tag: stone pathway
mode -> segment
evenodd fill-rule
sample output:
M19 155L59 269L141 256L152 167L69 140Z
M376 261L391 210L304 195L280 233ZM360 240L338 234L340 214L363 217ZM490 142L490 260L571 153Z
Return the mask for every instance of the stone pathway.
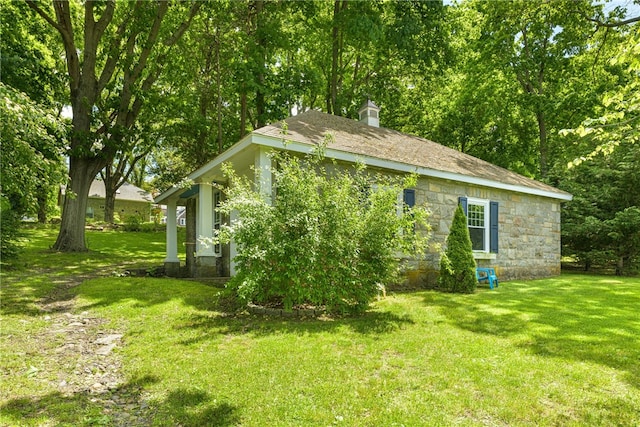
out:
M145 426L151 424L151 413L148 403L141 397L140 388L126 385L122 370L122 360L115 349L124 345L122 331L113 330L106 328L107 320L93 315L86 311L78 314L74 313L75 301L68 290L95 276L77 276L69 279L62 279L55 291L39 304L44 319L50 324L38 339L53 343L42 348L56 348L49 356L51 369L55 371L58 378L54 386L65 396L83 395L91 402L103 407L103 414L111 418L109 425L119 426Z

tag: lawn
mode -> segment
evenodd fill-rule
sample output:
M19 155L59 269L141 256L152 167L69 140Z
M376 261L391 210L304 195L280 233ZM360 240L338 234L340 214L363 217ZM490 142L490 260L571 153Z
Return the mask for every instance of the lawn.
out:
M71 274L89 274L94 263L103 271L115 270L118 262L158 263L162 258L162 236L108 232L95 239L96 253L74 256L45 252L48 231L33 229L32 244L26 249L23 268L3 271L0 425L122 425L195 426L208 425L281 426L564 425L640 425L640 279L567 274L554 279L504 282L494 291L482 288L472 295L454 295L428 291L392 294L374 304L365 315L355 318L313 319L269 318L246 314L230 316L216 310L217 288L187 280L107 276L89 279L61 294L73 304L73 313L100 320L100 328L123 333L122 340L113 352L120 364L122 383L109 393L129 396L127 409L136 416L127 423L95 392L64 393L58 385L65 367L50 363L65 337L38 342L51 323L38 308L38 300L54 293L56 279Z

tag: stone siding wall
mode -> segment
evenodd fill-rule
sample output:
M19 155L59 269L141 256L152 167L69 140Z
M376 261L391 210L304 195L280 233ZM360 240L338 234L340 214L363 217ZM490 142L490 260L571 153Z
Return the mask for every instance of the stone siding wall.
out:
M499 205L499 252L495 254L479 254L476 259L478 266L495 268L499 278L503 280L547 277L560 274L560 201L549 198L496 189L492 189L439 179L422 177L419 181L416 191L416 204L426 203L432 212L430 219L432 227L432 246L424 261L408 260L407 278L412 285L432 286L437 278L440 254L439 248L444 246L458 200L460 196L497 201Z
M114 208L114 220L122 222L126 222L128 216L138 216L143 222L151 221L151 203L147 202L142 202L123 200L116 200ZM89 198L88 200L87 207L93 208L93 219L97 221L104 221L104 213L105 199Z

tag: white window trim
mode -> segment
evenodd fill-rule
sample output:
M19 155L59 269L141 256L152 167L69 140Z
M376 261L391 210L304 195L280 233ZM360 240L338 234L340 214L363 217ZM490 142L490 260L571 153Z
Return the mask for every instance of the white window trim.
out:
M467 197L467 213L470 209L469 208L470 205L479 205L484 207L484 249L480 250L474 250L473 252L477 254L485 254L490 252L490 200L486 199L483 199ZM467 221L467 227L468 225L468 219Z

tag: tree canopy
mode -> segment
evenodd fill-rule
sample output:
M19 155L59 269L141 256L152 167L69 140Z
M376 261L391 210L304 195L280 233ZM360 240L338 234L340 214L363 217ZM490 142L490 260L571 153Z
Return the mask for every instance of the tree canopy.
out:
M101 172L113 192L127 176L151 190L162 191L227 148L253 129L310 108L353 118L367 97L381 107L381 125L422 136L575 193L576 201L567 204L567 231L590 217L612 222L618 215L633 216L638 203L628 191L614 202L600 203L601 199L635 186L632 168L638 145L640 17L636 8L608 7L594 0L524 1L492 1L466 0L450 4L414 0L397 2L223 0L212 2L188 1L28 1L24 3L2 0L2 56L3 84L26 95L12 98L53 115L67 105L73 112L70 132L62 136L69 167L67 185L74 197L66 198L57 250L86 250L83 234L87 191L91 180ZM584 250L576 248L567 234L565 241L568 256ZM593 181L595 169L613 182ZM607 215L591 212L594 205ZM636 255L624 264L638 263Z

